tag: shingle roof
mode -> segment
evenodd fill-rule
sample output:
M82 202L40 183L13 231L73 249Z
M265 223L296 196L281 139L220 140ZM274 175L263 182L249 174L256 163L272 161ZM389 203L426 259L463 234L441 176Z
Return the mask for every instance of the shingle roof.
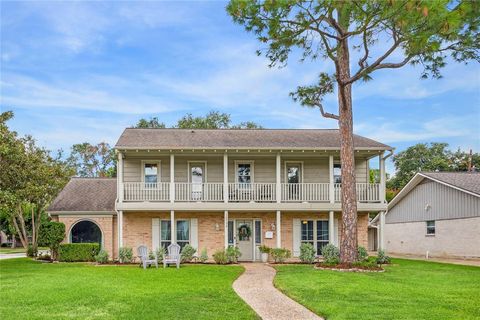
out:
M480 173L456 172L421 172L422 175L426 176L431 178L445 183L467 191L475 193L480 195Z
M54 200L47 211L51 212L58 211L62 212L83 211L92 211L96 212L107 211L114 211L117 190L116 179L114 178L77 178L75 177L70 180L64 188Z
M340 137L339 130L333 129L246 129L239 130L229 129L152 129L126 128L115 145L116 149L178 149L199 148L210 149L217 148L234 149L255 148L266 149L270 148L275 149L303 148L308 149L340 149ZM364 137L354 135L354 141L355 149L391 150L392 147Z

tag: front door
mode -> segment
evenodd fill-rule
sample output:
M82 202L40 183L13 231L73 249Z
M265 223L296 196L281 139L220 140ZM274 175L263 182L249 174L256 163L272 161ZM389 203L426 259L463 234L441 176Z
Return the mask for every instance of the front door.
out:
M204 193L205 171L205 167L204 163L191 163L190 166L190 172L191 194L191 200L196 201L202 201L204 198Z
M252 220L236 220L236 242L239 249L241 253L239 260L244 261L253 261L253 225Z

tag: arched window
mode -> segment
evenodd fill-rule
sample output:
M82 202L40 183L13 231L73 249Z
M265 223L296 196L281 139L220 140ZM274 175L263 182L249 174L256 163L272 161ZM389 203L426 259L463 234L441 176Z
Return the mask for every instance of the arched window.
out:
M102 234L100 229L96 223L86 220L84 220L77 223L72 227L70 237L72 243L97 243L101 244L102 240Z

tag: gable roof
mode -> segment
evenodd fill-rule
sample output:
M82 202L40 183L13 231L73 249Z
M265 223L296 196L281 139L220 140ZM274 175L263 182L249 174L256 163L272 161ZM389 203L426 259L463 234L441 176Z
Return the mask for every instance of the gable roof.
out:
M336 150L340 149L340 135L338 129L159 129L126 128L115 145L115 149L188 149L192 148L215 149L242 149L246 148L271 149L329 149ZM362 136L354 135L355 150L392 150L392 147Z
M458 190L475 196L480 197L480 173L460 172L418 172L407 184L394 198L388 205L388 211L398 203L412 190L425 179L428 179Z
M115 204L117 193L117 185L116 178L83 178L73 177L67 184L54 200L47 210L49 212L111 212L115 211Z

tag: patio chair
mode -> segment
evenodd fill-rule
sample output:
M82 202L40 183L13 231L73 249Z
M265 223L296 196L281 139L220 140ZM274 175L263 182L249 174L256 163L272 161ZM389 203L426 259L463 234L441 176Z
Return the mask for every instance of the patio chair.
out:
M143 267L145 270L147 266L155 265L157 269L158 267L158 262L156 254L154 252L155 256L153 260L149 258L148 249L146 246L142 245L143 246L139 246L137 250L138 256L140 260L140 266L144 266Z
M178 269L180 266L181 257L180 252L180 246L177 244L173 243L168 246L167 251L168 251L163 260L164 269L167 265L173 264L175 264Z

